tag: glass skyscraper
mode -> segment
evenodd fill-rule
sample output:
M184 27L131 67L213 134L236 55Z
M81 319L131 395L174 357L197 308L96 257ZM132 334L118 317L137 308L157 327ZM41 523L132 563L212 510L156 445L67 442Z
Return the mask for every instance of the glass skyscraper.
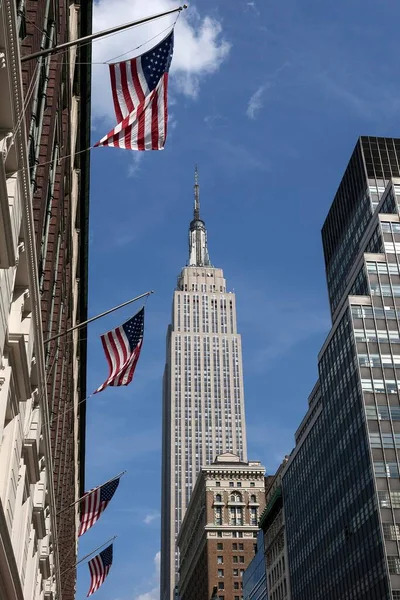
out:
M162 498L161 523L161 600L173 600L178 576L179 561L176 540L200 467L213 463L217 455L227 452L237 454L243 461L247 461L242 362L241 337L237 331L235 294L226 290L226 283L222 269L212 266L209 256L205 223L200 217L199 188L196 169L195 180L194 214L189 229L189 256L188 265L182 269L173 298L172 322L167 331L167 353L163 384Z
M400 377L400 139L361 137L358 141L322 230L327 280L332 319L332 328L318 356L319 379L309 399L309 409L296 433L296 446L284 471L283 484L289 568L292 600L379 600L400 599L400 405L399 401Z

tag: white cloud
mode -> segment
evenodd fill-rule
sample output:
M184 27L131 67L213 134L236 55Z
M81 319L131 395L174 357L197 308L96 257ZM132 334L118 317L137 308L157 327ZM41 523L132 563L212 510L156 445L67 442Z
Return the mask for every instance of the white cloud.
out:
M158 551L154 558L154 573L152 577L152 581L150 583L152 586L150 590L135 597L134 600L159 600L160 596L159 582L160 566L160 561L161 553Z
M183 12L178 20L176 28L174 55L171 68L171 86L176 92L195 98L199 92L201 77L216 72L229 53L230 45L222 36L222 27L220 22L208 16L200 16L195 8L191 7ZM176 18L177 14L171 15L97 41L93 43L93 63L109 61L126 52L128 53L117 60L127 59L145 51L162 39ZM175 0L152 0L151 11L144 10L144 4L138 0L101 0L95 4L93 30L97 31L140 18L149 13L154 14L163 12L176 6ZM114 120L113 106L110 89L108 68L104 65L93 64L92 104L94 117ZM144 45L138 50L139 45Z
M148 513L144 518L143 521L146 524L150 524L154 521L160 518L160 513L158 512Z
M130 166L129 164L128 171L128 177L137 177L141 170L141 164L145 154L144 152L133 152L132 155L132 162Z
M263 97L265 90L270 86L262 85L256 90L250 98L248 104L246 112L247 116L252 119L256 118L258 112L262 109L263 105Z

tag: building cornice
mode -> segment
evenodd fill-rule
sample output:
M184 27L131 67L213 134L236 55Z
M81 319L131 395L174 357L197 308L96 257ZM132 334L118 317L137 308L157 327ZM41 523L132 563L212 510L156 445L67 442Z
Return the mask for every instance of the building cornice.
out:
M34 328L35 352L36 364L38 372L38 397L44 424L42 431L46 453L46 465L48 469L49 477L47 482L49 498L51 526L53 537L54 558L56 577L57 597L61 598L59 558L57 547L56 509L53 482L52 477L53 469L50 440L49 417L43 337L37 261L32 201L29 174L29 165L27 151L27 140L24 115L24 98L23 94L19 42L15 4L14 0L4 0L3 7L5 18L4 26L7 32L6 41L6 52L7 68L9 69L14 112L13 119L19 126L14 136L14 144L18 159L18 170L20 177L20 190L23 209L22 218L28 267L30 292L32 296L32 313Z

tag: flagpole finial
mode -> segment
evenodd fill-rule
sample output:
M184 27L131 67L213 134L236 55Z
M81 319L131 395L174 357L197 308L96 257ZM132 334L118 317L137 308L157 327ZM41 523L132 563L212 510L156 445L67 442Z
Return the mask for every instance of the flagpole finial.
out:
M194 219L199 221L200 217L200 211L199 190L198 169L197 164L195 165L194 180Z

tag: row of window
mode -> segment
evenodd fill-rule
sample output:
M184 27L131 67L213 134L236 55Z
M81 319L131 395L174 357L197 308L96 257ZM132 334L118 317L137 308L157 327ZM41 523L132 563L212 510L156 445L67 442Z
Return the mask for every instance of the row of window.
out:
M229 482L229 487L231 488L235 487L235 483L232 481ZM238 481L236 484L236 485L238 488L242 487L242 482ZM217 481L215 483L216 488L217 487L221 487L221 482ZM255 487L255 482L251 482L249 483L250 487Z
M400 335L398 331L376 330L378 331L373 330L355 329L354 333L356 341L361 342L389 343L396 344L400 343Z
M236 543L232 543L232 550L244 550L244 545L243 543L239 543L239 544L235 542ZM224 548L224 544L220 542L221 543L217 543L217 550L223 550Z
M395 380L367 379L362 378L361 380L362 390L366 392L385 393L398 393L400 387L400 383L396 382Z
M400 355L373 354L358 354L358 357L360 366L371 367L379 367L381 366L390 368L394 366L396 367L400 367Z
M242 496L240 493L236 492L236 493L230 495L230 501L233 502L242 502ZM218 494L215 495L215 501L218 502L222 502L222 495L218 493ZM252 503L256 503L257 500L256 495L252 494L249 501Z
M400 508L400 491L392 491L390 492L386 490L382 491L381 489L378 493L378 498L379 504L381 508Z
M392 406L382 405L374 406L367 405L365 408L367 419L387 420L400 421L400 406Z
M229 506L229 525L238 526L242 526L244 523L243 512L243 508L240 506ZM217 505L214 509L214 525L223 525L223 507ZM257 508L251 507L249 510L250 515L249 522L250 525L256 526L258 522L258 513Z
M243 583L241 582L236 581L234 582L233 583L233 589L236 590L243 589ZM225 582L222 581L218 582L218 590L224 590L224 583Z
M390 274L399 275L400 271L399 265L396 263L384 263L366 262L367 272L371 273L388 275Z
M400 448L400 434L384 433L369 433L369 437L370 443L372 448Z
M378 461L374 463L374 471L376 477L389 477L387 478L395 477L399 477L399 468L397 462L386 462Z
M395 310L394 307L384 307L360 306L352 305L351 310L352 316L355 318L374 319L372 318L378 319L395 320L400 318L400 310Z
M384 284L376 282L370 282L370 287L371 295L373 296L396 297L400 297L400 285L392 284Z

